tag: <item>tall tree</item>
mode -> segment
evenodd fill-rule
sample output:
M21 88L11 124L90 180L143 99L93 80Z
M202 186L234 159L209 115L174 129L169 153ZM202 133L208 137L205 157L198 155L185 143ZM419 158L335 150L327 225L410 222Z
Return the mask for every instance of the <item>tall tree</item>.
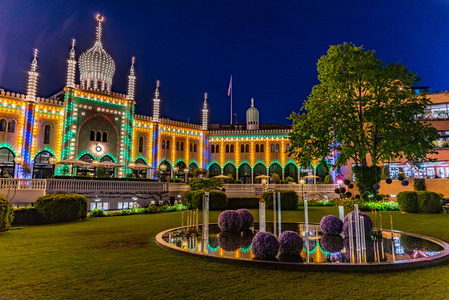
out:
M416 116L423 115L425 107L431 102L423 95L417 95L411 87L419 81L415 73L407 69L405 65L398 63L386 64L375 56L375 51L367 51L348 43L331 46L326 55L319 59L317 65L319 84L313 87L312 91L302 109L302 113L292 113L293 129L290 136L292 142L291 153L302 166L310 165L312 158L322 158L334 154L338 149L339 153L335 167L340 168L350 159L362 167L375 166L382 162L403 158L413 161L426 160L427 153L433 153L432 141L438 137L437 130Z

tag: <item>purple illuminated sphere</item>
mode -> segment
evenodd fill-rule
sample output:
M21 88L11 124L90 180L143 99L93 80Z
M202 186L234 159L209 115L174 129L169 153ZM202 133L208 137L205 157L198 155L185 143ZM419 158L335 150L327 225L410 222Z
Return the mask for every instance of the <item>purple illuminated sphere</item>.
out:
M338 218L332 215L327 215L322 218L320 224L321 229L324 234L331 235L337 235L341 233L343 228L343 222Z
M219 228L223 231L232 232L239 232L242 230L243 222L242 218L240 214L233 210L227 210L220 213L220 214L218 218L218 224Z
M253 239L252 244L252 251L255 256L260 259L267 259L265 260L273 259L277 256L279 249L279 243L275 236L268 232L258 232Z
M279 238L280 249L279 250L281 254L288 255L299 255L302 249L303 245L303 241L299 234L297 232L291 231L283 231Z

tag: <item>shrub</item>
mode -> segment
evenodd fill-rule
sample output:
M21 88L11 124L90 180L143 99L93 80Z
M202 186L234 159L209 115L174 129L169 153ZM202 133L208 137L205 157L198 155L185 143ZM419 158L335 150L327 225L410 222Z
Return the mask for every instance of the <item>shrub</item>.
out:
M227 208L229 209L233 209L248 208L246 209L253 208L258 208L259 206L259 202L260 198L258 197L229 197L228 200L228 204Z
M0 197L0 232L9 230L13 221L14 216L13 212L13 208L11 204L5 197L1 196Z
M425 179L421 179L423 178L419 179L414 179L414 190L417 191L426 191L426 188Z
M282 232L279 238L279 251L281 254L288 255L299 255L302 249L303 245L303 241L302 239L297 232L291 231L285 231L283 232Z
M324 234L331 235L339 235L342 231L343 226L343 222L338 218L332 215L327 215L322 218L320 224L321 229Z
M168 181L170 182L177 183L181 183L182 181L182 179L180 178L172 178Z
M88 202L86 197L81 195L75 194L52 194L38 197L34 204L34 206L41 214L45 223L54 223L59 222L72 221L78 219L87 217L87 206Z
M242 184L242 180L235 180L234 183L237 184Z
M19 208L14 210L14 225L35 225L42 224L43 222L42 216L39 212L35 207L27 207L23 208Z
M262 197L264 200L266 204L266 208L271 209L273 208L273 193L277 193L280 192L281 196L281 209L284 210L296 210L298 206L298 202L299 198L296 192L292 190L274 190L276 191L272 191L263 193Z
M420 191L422 192L417 192L418 210L419 212L426 213L440 213L442 210L442 195L434 192Z
M285 180L287 183L292 182L294 181L292 177L288 176Z
M269 232L258 232L253 239L252 244L252 251L255 256L260 259L274 259L278 253L279 249L279 243L275 236Z
M415 213L419 211L418 200L417 192L409 191L403 191L405 192L400 192L397 196L397 200L399 207L399 209L403 212L410 212Z
M240 214L233 210L227 210L220 213L220 214L218 218L218 224L219 228L223 231L232 232L239 232L242 230L243 222L242 216Z
M105 216L104 211L100 209L95 209L91 211L90 212L89 216L92 217L101 217Z
M223 210L227 209L228 205L228 199L225 192L219 191L210 191L209 206L209 210ZM199 190L195 191L190 191L185 194L182 203L190 209L195 209L197 208L202 209L202 204L204 192L205 191Z
M280 181L280 177L277 173L273 173L271 178L273 183L276 184L278 184Z
M326 234L322 236L320 240L320 244L324 251L331 252L329 253L334 253L338 252L342 250L344 246L344 242L343 238L339 235L326 235Z
M333 200L323 200L315 199L312 199L308 200L308 206L334 206L337 202ZM298 206L304 206L304 202L303 200L299 200L298 202Z
M240 216L242 220L242 230L247 230L254 225L254 218L252 214L246 209L238 209L240 210L236 210L236 211Z
M323 182L325 184L331 184L333 183L332 176L330 175L326 175Z

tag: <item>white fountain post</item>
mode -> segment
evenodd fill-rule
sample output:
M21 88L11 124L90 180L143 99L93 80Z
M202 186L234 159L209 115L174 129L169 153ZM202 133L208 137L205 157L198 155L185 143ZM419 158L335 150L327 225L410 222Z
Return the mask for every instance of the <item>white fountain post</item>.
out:
M366 252L365 235L364 217L360 216L360 222L361 240L361 248L363 260L366 264Z
M350 258L353 263L354 261L354 248L353 231L352 215L351 212L348 216L349 237L350 251Z
M339 206L339 218L343 223L344 219L344 206Z
M209 192L205 192L203 196L203 210L202 219L203 217L202 224L202 238L203 252L207 253L209 237Z
M272 200L273 204L273 233L276 237L277 235L277 228L276 211L276 193L273 192L273 202Z
M308 203L307 199L304 199L304 206L305 222L305 233L307 239L309 234L308 215Z
M265 206L265 202L263 202L259 201L259 232L265 232L266 230L266 217Z
M277 198L278 202L278 228L279 236L280 236L282 232L281 229L281 194L282 193L278 192L278 200Z
M355 232L357 257L361 260L360 255L360 249L361 251L360 242L360 220L359 215L358 204L354 204L354 212L355 228Z
M391 227L391 235L392 251L393 261L395 261L395 247L394 243L393 230L393 220L392 215L390 215Z

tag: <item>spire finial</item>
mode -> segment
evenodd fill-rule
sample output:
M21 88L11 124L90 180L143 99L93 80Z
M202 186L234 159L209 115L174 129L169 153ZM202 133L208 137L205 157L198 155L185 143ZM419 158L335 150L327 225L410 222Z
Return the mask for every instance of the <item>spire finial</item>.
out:
M158 99L159 95L159 91L160 81L158 80L157 79L156 83L155 98Z
M97 14L96 19L98 22L98 24L96 32L96 40L100 42L101 42L102 29L101 24L104 21L104 17L99 14Z
M254 107L254 98L251 98L251 107Z
M204 95L204 100L207 101L208 94L206 92Z
M133 55L131 62L132 62L130 70L131 70L131 74L134 74L134 68L135 58Z
M74 50L75 44L75 39L72 39L72 47L70 51L70 59L73 59L71 60L75 59L75 48Z
M38 50L36 49L34 49L34 54L33 52L34 57L32 63L31 71L34 71L32 72L36 71L37 67L37 56Z
M74 50L76 40L74 39L72 39L72 49Z

